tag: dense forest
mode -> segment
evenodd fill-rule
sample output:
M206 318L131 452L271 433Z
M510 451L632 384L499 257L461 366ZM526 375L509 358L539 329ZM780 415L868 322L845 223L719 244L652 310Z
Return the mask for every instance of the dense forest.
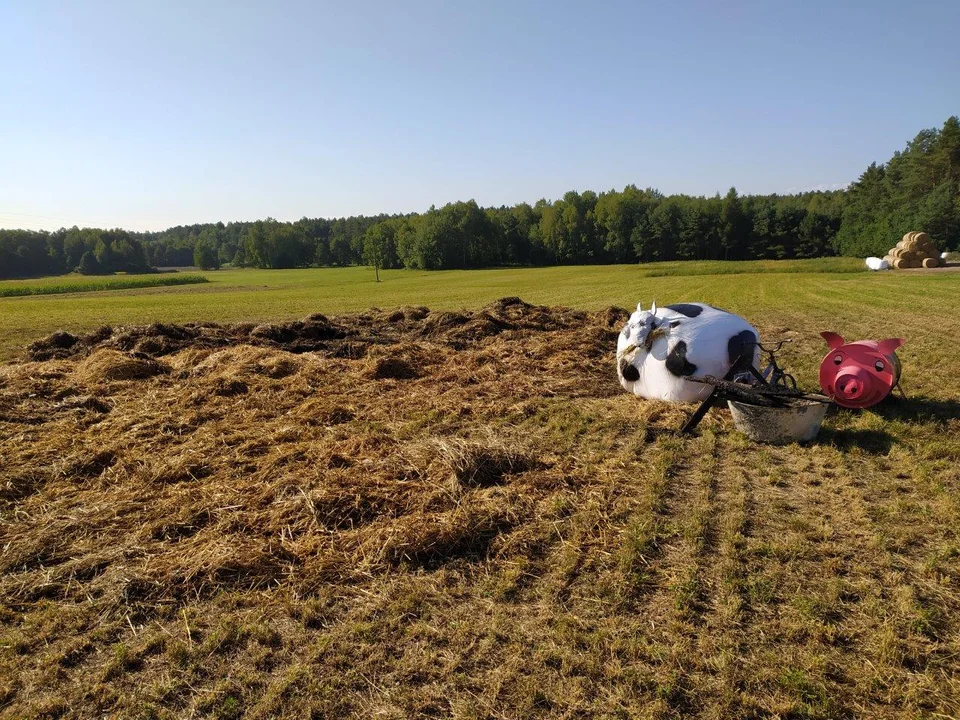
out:
M805 258L829 255L880 256L908 230L925 230L943 250L960 248L960 120L951 116L941 129L924 130L884 165L873 164L845 191L803 193L795 195L741 196L732 188L725 196L701 197L670 195L630 185L618 192L568 191L560 200L483 209L472 200L403 216L361 216L329 220L304 218L294 222L267 220L179 226L160 232L134 233L123 230L63 229L52 232L0 229L0 277L26 277L78 271L82 273L145 272L158 267L195 265L208 270L227 264L265 268L370 264L386 268L444 269L520 265L631 263L663 260Z

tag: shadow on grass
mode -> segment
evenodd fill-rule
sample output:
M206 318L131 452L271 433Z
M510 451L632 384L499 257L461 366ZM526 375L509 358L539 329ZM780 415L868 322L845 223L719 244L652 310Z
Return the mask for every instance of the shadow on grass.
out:
M960 419L960 400L930 398L919 396L909 397L892 396L868 410L889 422L897 421L911 423L945 423L951 420ZM895 437L883 429L834 429L824 428L819 437L819 442L833 445L842 450L850 450L857 448L871 454L887 454L896 441ZM847 413L857 413L863 411L832 409L830 414Z
M835 429L823 428L820 433L816 442L820 444L827 444L832 445L842 451L857 449L870 454L879 455L887 455L895 442L895 437L883 430L857 429Z
M886 420L896 420L908 422L937 422L941 423L960 418L960 401L951 399L944 400L909 395L905 398L898 396L890 396L887 400L871 409Z

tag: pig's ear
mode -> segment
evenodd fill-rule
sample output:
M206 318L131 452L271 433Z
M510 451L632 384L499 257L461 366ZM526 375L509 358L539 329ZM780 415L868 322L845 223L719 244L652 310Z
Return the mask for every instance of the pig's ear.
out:
M821 333L821 335L826 341L831 350L841 347L844 343L843 337L833 332L826 331Z
M905 339L899 338L891 338L879 342L878 347L881 352L886 355L892 354L901 346L905 343Z

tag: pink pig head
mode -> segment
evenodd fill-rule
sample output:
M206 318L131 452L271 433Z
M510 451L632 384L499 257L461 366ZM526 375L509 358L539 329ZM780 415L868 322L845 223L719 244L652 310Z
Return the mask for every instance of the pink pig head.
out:
M820 335L826 340L830 350L821 362L819 373L820 386L826 394L832 396L838 405L849 408L866 408L878 403L888 396L899 380L900 374L900 364L895 352L906 340L899 338L892 338L880 341L869 340L846 343L840 335L830 332L824 332Z

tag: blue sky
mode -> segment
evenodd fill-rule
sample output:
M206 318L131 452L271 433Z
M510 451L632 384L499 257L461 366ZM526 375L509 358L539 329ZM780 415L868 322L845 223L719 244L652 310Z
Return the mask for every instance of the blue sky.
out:
M469 2L49 2L0 0L0 226L38 228L81 225L158 229L181 223L417 211L462 198L493 206L558 197L570 189L619 189L629 183L673 193L710 194L735 186L744 194L838 187L855 179L870 161L884 161L918 131L960 112L960 2L931 2Z

